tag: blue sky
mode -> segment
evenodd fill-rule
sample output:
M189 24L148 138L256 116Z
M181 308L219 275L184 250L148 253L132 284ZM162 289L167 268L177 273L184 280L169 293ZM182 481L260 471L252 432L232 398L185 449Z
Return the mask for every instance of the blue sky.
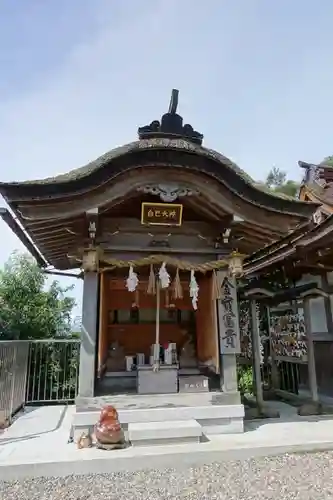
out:
M0 180L20 180L43 177L67 171L91 160L112 148L135 139L137 127L159 117L167 109L171 88L180 88L180 111L184 118L205 135L205 144L230 157L252 176L260 180L274 164L286 170L290 177L300 178L297 160L317 161L333 153L333 38L332 34L333 2L308 0L211 0L204 2L189 0L112 0L16 0L12 2L0 1ZM22 247L1 221L0 265L7 259L11 251ZM81 291L77 286L76 293L79 302Z

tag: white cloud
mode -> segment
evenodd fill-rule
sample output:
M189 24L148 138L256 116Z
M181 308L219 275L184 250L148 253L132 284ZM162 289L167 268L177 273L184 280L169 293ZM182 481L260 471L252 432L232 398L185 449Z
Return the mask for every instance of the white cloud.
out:
M180 3L176 0L150 1L144 4L128 0L122 3L122 8L113 9L113 2L96 3L95 15L100 28L95 37L87 36L87 42L75 48L65 56L63 65L46 74L29 93L15 96L7 101L0 101L0 147L1 155L0 176L2 181L19 180L46 177L78 167L117 145L135 140L137 127L159 117L167 109L171 88L175 86L182 88L181 104L190 107L197 93L201 93L213 74L207 70L211 65L209 60L200 62L200 34L197 33L197 46L193 37L201 22L200 8L193 9L189 0ZM0 263L4 261L15 248L22 249L22 245L1 221ZM188 16L189 9L193 11L191 21ZM199 81L205 82L199 89Z

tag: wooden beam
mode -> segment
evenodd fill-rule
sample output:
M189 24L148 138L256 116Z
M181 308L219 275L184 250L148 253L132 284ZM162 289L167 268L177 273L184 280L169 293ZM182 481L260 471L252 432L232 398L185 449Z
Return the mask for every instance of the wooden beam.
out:
M221 219L221 210L216 209L214 206L206 201L198 199L195 197L188 197L185 203L191 207L193 211L203 214L209 219L213 219L217 221ZM226 211L222 216L224 216L228 213Z
M36 228L36 229L48 227L62 227L76 222L83 218L82 217L83 214L80 216L64 218L59 217L50 219L24 219L24 225L27 229Z
M49 242L41 242L41 245L37 240L36 243L40 248L45 248L45 250L49 250L55 248L62 248L65 254L66 250L64 249L64 245L74 244L79 246L80 242L77 241L73 236L69 235L68 236L68 237L60 241L59 242L57 238L54 239Z
M65 250L59 250L55 249L48 252L48 256L50 260L54 259L55 258L68 259L66 252L63 251ZM68 249L68 253L70 253L70 249Z
M82 234L83 238L87 238L91 246L95 246L97 236L100 234L99 227L99 211L98 207L86 211L85 217L86 215L86 226L85 231L83 235Z
M22 214L22 218L52 219L66 215L68 218L81 215L90 206L102 206L108 203L115 204L117 200L124 200L132 192L136 191L138 186L142 186L143 183L160 183L162 178L164 182L171 182L176 176L179 183L185 183L196 189L200 189L202 199L214 200L217 210L232 213L236 211L238 215L268 228L275 227L278 231L280 227L292 228L308 216L297 210L293 212L282 212L268 208L263 208L249 200L244 199L240 194L233 192L221 182L208 176L204 177L199 170L182 169L178 166L165 168L165 164L158 163L158 158L154 168L139 167L133 170L124 172L117 177L117 182L110 178L108 182L89 192L84 193L73 193L72 198L52 200L48 203L26 202L20 202L18 208ZM302 210L307 213L313 208L309 207L308 211ZM295 209L296 205L290 208Z
M262 241L262 246L275 240L274 239L273 237L269 238L266 236L260 233L256 233L249 230L248 229L241 226L242 227L240 227L236 229L232 229L231 235L234 237L239 237L243 236L248 240L253 241L257 241L258 243L258 240Z
M25 226L28 232L35 235L44 234L52 232L64 230L67 231L68 229L77 232L82 232L83 224L84 222L83 219L81 221L79 220L71 222L63 221L65 222L59 222L55 224L47 223L41 224L37 226L31 226L25 223Z
M61 233L59 229L59 231L55 233L52 230L51 234L49 233L43 233L46 235L41 236L40 233L37 237L33 232L32 236L35 241L39 246L42 242L43 244L47 244L48 241L59 241L57 242L63 241L67 241L69 237L72 238L74 236L67 232L61 231Z
M112 218L103 216L100 221L101 227L101 235L108 234L118 231L124 234L131 234L153 232L156 234L163 234L171 232L176 235L194 235L201 234L204 236L214 237L221 233L224 228L224 220L226 224L229 218L222 219L222 223L210 223L198 221L185 221L180 227L154 226L142 225L138 219L132 218Z
M109 245L106 247L103 245L100 246L106 251L104 252L133 253L133 252L140 253L156 253L160 254L166 252L166 253L181 254L215 254L223 252L223 248L216 249L211 247L203 248L176 248L168 247L167 249L163 247L155 247L139 246L131 245L133 246L115 245Z
M0 207L0 216L7 225L22 243L29 253L34 257L38 264L41 268L47 267L47 261L34 244L27 236L25 232L12 215L8 209Z
M286 234L282 231L279 231L272 229L265 228L258 224L255 225L245 221L241 223L240 222L238 226L254 233L255 234L260 234L266 237L271 237L275 239L279 239Z

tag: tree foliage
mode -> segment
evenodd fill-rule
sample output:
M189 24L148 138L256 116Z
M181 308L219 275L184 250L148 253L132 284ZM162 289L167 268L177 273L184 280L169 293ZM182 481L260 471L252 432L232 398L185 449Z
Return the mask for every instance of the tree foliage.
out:
M32 257L25 254L13 253L0 272L0 339L35 339L59 337L69 335L71 328L71 313L76 301L66 294L74 287L62 288L57 281L53 281L47 288L47 276L38 266Z
M327 166L331 166L332 168L333 164L333 156L327 156L329 157L325 157L323 161L322 160L321 164Z
M268 174L265 183L266 186L274 192L284 194L291 197L296 198L300 187L299 183L293 180L288 180L286 172L281 170L277 167L273 167Z

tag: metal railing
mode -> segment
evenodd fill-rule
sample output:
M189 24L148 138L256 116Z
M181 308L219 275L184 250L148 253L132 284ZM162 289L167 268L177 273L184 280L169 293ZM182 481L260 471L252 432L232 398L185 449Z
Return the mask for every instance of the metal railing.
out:
M290 360L281 360L277 362L278 378L278 387L276 387L278 394L284 394L304 397L309 391L308 364L300 360L291 358Z
M71 339L55 340L40 340L30 342L28 365L28 371L26 397L26 403L62 403L74 401L78 390L80 341Z
M74 401L78 392L79 362L80 340L72 339L49 339L33 341L0 341L0 428L10 423L12 416L21 408L28 404L57 403L66 403Z
M11 421L12 416L25 404L25 397L29 349L29 343L22 341L0 341L0 426L4 426Z

